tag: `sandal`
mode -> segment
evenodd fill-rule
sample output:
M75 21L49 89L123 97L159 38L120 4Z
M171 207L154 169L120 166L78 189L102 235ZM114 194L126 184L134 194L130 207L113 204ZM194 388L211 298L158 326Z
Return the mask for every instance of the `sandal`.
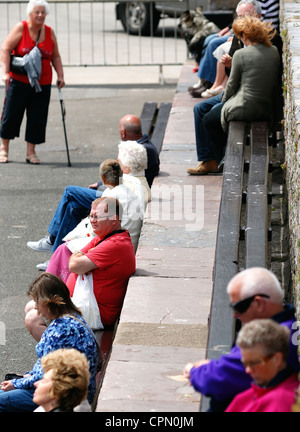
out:
M40 160L38 158L36 154L31 154L27 156L26 161L27 163L32 164L36 164L36 165L40 164Z
M0 163L7 163L8 161L8 152L4 150L1 150L0 153Z

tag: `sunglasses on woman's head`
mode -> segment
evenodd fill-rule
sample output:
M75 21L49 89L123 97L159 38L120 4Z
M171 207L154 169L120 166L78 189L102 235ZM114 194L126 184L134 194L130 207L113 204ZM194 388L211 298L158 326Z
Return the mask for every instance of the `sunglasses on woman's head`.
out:
M247 308L248 309L255 298L257 296L263 297L265 298L269 298L269 296L264 294L256 294L252 296L245 299L241 300L237 302L231 303L230 306L235 312L242 313L246 312Z

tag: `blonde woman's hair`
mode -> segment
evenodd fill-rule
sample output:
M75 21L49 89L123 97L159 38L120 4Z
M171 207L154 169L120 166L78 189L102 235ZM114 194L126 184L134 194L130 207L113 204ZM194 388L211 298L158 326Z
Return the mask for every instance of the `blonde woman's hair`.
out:
M266 21L262 21L258 18L253 16L245 15L246 16L241 16L235 19L233 23L232 28L234 32L236 37L240 38L244 37L248 39L252 42L262 44L266 46L272 46L272 38L276 35L276 30L273 28L271 23Z
M89 364L85 355L77 350L72 348L62 348L54 351L41 358L41 363L44 373L52 370L52 380L53 382L50 391L50 395L58 400L59 407L68 411L71 411L85 399L87 395L90 377L89 370Z

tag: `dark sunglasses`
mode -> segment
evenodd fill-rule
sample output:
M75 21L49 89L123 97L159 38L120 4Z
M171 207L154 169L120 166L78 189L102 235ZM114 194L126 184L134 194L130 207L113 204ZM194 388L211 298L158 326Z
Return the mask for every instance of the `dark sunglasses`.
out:
M230 306L235 312L242 313L246 312L246 311L249 307L257 295L258 296L266 298L269 298L269 296L264 294L256 294L243 300L241 300L237 302L231 303Z

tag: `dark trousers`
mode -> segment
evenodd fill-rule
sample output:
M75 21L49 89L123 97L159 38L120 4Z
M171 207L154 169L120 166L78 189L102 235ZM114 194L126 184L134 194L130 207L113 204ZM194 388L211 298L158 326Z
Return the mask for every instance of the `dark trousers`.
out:
M212 146L207 130L203 123L203 119L205 115L209 112L222 102L222 94L203 100L195 105L193 109L194 113L195 135L196 141L197 161L207 161L214 160L215 158L214 154L211 150Z
M220 163L225 153L225 149L227 141L227 132L224 131L221 124L221 111L224 103L220 103L212 108L203 118L203 124L207 132L210 139L209 144L211 147L210 151L214 155L214 159L219 163Z
M38 93L28 84L12 79L12 80L8 89L6 102L1 125L1 138L8 139L14 139L15 137L19 137L21 124L24 116L25 110L27 119L25 137L26 142L34 144L40 144L45 142L46 134L46 129L51 91L51 85L42 86L42 91Z

